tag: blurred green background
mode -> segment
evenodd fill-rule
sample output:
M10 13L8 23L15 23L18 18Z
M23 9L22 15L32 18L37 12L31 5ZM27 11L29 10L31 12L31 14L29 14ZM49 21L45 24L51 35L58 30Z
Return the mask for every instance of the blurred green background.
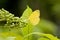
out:
M41 14L40 18L43 19L39 25L39 26L47 27L47 30L46 31L51 27L51 29L54 25L55 28L55 26L58 28L57 31L55 32L57 33L52 33L58 36L59 38L60 36L60 30L59 32L60 28L60 0L0 0L0 9L3 8L14 14L16 15L14 16L19 16L20 17L25 9L26 9L26 6L29 5L33 10L33 11L37 9L39 9L41 13L39 14ZM55 29L56 30L54 27L53 29ZM40 24L41 24L42 25L40 25ZM44 25L46 26L43 26ZM46 32L46 33L47 33L48 32Z

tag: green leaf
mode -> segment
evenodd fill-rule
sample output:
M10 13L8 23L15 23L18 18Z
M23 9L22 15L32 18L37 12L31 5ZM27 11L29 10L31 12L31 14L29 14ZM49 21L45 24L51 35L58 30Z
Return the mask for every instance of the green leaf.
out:
M27 27L22 28L22 32L23 36L25 36L33 32L33 25L29 24L27 25L25 26ZM25 40L29 40L33 37L31 36L24 39Z
M44 38L40 38L37 40L48 40L50 39Z
M42 39L40 40L45 39L49 40L47 39L52 40L60 40L58 38L50 34L46 34L38 32L35 32L31 33L25 36L25 38L30 36L33 35L38 35L38 37L39 35L38 40Z
M20 29L22 29L22 32L24 36L30 33L32 33L33 29L33 25L29 24L27 24L26 27Z
M20 35L16 34L12 32L2 32L4 33L0 33L0 40L23 40L23 37Z
M27 19L32 13L32 10L28 5L27 8L23 13L21 18L23 19Z
M47 40L49 39L52 40L60 40L58 38L50 34L46 34L42 33L43 34L36 33L39 35L47 38Z

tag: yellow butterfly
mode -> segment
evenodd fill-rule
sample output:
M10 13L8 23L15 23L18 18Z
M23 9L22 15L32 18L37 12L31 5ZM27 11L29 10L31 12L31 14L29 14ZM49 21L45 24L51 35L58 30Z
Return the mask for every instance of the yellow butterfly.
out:
M29 17L30 18L28 18L30 22L34 25L37 25L40 20L39 15L40 17L40 11L38 10L36 10L33 12L32 13Z

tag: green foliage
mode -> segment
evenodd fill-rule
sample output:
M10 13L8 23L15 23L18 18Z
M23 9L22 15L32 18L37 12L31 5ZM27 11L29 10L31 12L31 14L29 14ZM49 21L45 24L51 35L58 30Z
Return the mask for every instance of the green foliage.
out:
M24 27L25 25L26 27L26 23L24 21L20 21L22 20L18 17L15 17L14 14L12 14L7 11L3 9L0 9L0 28L4 30L5 31L6 30L7 31L11 30L10 31L18 29L19 32L20 28ZM1 31L2 31L2 30L1 29Z
M38 40L43 40L41 39L48 40L60 40L58 38L50 34L46 34L37 32L32 32L34 33L31 33L25 36L25 39L27 36L27 38L32 35L38 35L38 37L39 35Z
M2 32L5 32L8 33L8 36L15 36L11 34L12 33L18 34L19 36L23 36L21 38L23 38L23 40L60 40L56 37L50 34L45 34L44 32L43 33L40 31L40 27L42 29L42 31L45 30L46 32L47 30L45 30L45 27L49 30L53 31L52 29L53 29L53 27L51 27L51 25L48 25L49 27L46 27L46 26L45 27L41 27L39 22L39 25L37 26L37 24L36 25L34 25L29 21L29 18L30 16L33 13L31 8L27 6L27 9L23 12L23 15L21 17L15 17L14 14L12 14L7 11L3 9L0 9L0 31L1 31L1 33L2 33L1 36L2 36L2 34L3 34L3 36L7 37L7 35L4 34ZM32 17L34 18L35 17L35 15L38 17L39 20L39 12L37 12L35 10L34 15L31 16ZM43 23L46 23L44 21L42 21L43 23L41 24L42 25L44 26ZM38 22L34 21L34 23L38 23L39 21ZM16 39L16 40L20 40L19 38ZM34 19L31 18L30 20L32 19L33 21ZM12 39L8 39L8 40L12 40ZM48 33L51 32L49 31ZM12 32L10 33L10 32ZM36 12L36 13L35 12ZM35 18L36 19L36 18ZM49 29L48 28L49 28ZM38 30L39 29L39 30ZM3 31L2 31L3 30ZM10 34L9 33L10 33ZM17 36L18 37L18 36ZM14 39L13 39L14 40ZM21 40L22 40L22 39Z
M44 38L40 38L37 40L48 40L50 39Z
M8 32L10 33L6 32L8 33L2 32L4 33L0 33L0 40L22 40L22 36L19 35L14 33Z

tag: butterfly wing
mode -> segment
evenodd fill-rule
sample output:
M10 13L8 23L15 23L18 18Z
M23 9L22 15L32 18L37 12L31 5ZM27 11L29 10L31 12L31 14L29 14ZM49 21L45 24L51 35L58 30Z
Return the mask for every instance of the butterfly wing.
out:
M29 17L30 18L28 18L30 22L34 25L38 24L38 23L40 20L39 15L40 17L40 11L38 10L36 10L33 12L32 13Z

